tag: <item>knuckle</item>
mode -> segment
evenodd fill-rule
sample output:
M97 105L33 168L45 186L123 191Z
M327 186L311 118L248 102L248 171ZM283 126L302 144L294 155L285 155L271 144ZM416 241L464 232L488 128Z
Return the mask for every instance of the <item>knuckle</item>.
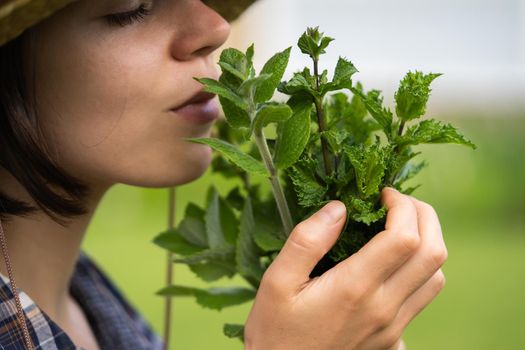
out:
M291 245L295 248L310 255L314 254L320 259L325 252L322 243L315 239L314 235L310 234L308 227L305 223L299 223L295 228L290 236L288 240Z
M426 211L430 214L437 217L437 213L434 207L431 205L425 202L421 201L418 200L418 203L424 211Z
M295 226L293 230L292 231L292 236L294 235L299 236L303 236L307 233L309 224L305 221L302 221L295 225Z
M349 302L348 305L351 305L352 308L354 308L364 304L367 296L368 292L365 287L364 287L360 284L355 284L357 285L352 285L348 288L346 288L345 293L345 297L348 302Z
M404 231L397 233L398 237L398 249L403 253L413 253L416 251L420 244L420 238L418 233L416 232Z
M430 263L432 267L437 268L441 267L445 262L448 257L448 253L445 247L439 247L435 248L431 248L428 254L428 258Z
M446 279L444 274L442 270L440 268L434 276L433 281L433 287L438 294L444 287L446 283Z
M389 349L393 348L399 341L400 337L401 339L402 335L403 334L396 330L392 329L385 332L382 338L382 348Z
M372 324L372 328L373 327L377 330L385 328L389 326L393 321L395 317L395 313L391 310L383 308L376 307L370 313L370 320Z

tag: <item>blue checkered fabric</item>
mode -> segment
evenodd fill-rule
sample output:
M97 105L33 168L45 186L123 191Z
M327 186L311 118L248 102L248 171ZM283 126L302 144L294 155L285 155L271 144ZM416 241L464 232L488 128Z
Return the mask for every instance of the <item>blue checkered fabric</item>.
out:
M163 341L152 329L148 323L137 311L103 272L84 251L79 256L71 282L70 289L71 294L83 310L93 330L101 350L158 350L163 349ZM69 336L34 303L29 296L19 289L20 300L24 311L31 338L36 350L63 350L67 349L84 350L75 345ZM7 277L0 273L0 350L25 350L22 330L17 323L15 300Z

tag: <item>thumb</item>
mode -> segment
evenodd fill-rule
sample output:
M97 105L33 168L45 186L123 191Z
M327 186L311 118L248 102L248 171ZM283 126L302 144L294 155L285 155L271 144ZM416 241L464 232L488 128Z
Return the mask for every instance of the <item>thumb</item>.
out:
M308 281L310 274L316 265L335 243L344 225L346 217L346 206L340 201L335 200L330 202L307 219L296 225L280 252L273 262L266 271L267 277L271 279L276 286L286 286L294 289Z

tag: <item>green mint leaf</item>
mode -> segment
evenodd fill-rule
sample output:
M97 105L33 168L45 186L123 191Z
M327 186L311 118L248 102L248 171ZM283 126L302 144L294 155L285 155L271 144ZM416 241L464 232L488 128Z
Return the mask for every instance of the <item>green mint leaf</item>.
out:
M351 91L362 100L367 109L370 114L381 126L385 132L390 141L392 137L392 130L393 116L391 111L383 106L383 99L380 94L380 90L372 90L366 94L365 94L360 86L351 87Z
M266 252L273 252L281 250L285 242L282 224L279 218L279 212L273 211L272 216L262 215L267 213L266 212L258 213L258 209L259 208L254 208L257 210L255 213L255 224L253 232L253 239L259 248Z
M240 225L240 232L236 248L236 255L237 271L244 277L253 281L260 282L264 271L259 258L262 253L253 240L252 233L254 230L255 225L251 199L248 197L245 202L245 205L241 214Z
M183 219L180 223L177 228L177 232L187 241L193 245L198 247L207 248L208 246L204 221L205 212L200 208L193 203L189 203L186 208L185 215Z
M366 143L371 137L374 131L382 129L380 125L371 118L367 118L368 112L361 98L354 94L350 103L348 97L345 93L335 93L327 98L324 107L327 124L327 130L335 129L338 130L346 130L349 136L346 142L350 144Z
M328 71L326 68L319 77L320 84L324 84L328 83Z
M404 135L397 140L397 144L401 146L411 145L415 145L423 143L454 143L464 145L476 149L476 146L457 131L451 124L441 122L433 119L420 122L420 123L409 128Z
M399 88L395 94L396 106L396 115L402 120L406 121L418 118L425 114L427 103L431 92L430 85L432 81L441 75L432 73L426 75L419 71L413 72L409 71L401 82Z
M238 93L242 96L247 100L250 101L254 99L256 89L269 80L273 76L270 74L260 74L262 75L245 80L238 89Z
M252 59L240 51L234 48L229 48L222 51L219 61L223 73L221 77L221 81L234 90L239 87L242 82L246 79L252 76L253 64ZM240 77L233 73L233 75L228 69L224 69L220 63L222 63L232 67L234 70L239 72ZM250 50L246 51L249 53Z
M424 161L423 161L416 164L414 164L410 163L405 165L396 177L394 181L394 186L399 189L401 185L405 182L417 175L421 170L427 166L428 166L428 162Z
M239 187L235 187L230 191L226 197L226 201L231 207L236 209L237 210L241 211L244 205L244 196L242 195Z
M196 293L197 301L201 306L210 308L211 309L221 310L223 308L241 304L254 299L256 294L256 291L252 289L236 287L223 287L219 288L209 288L207 291Z
M344 148L345 153L350 161L355 170L355 172L358 188L362 197L367 198L379 192L379 187L382 182L385 173L386 165L386 159L388 156L388 148L383 148L377 143L365 148L362 144L353 146L348 146Z
M324 102L323 107L325 114L326 129L329 130L334 128L341 129L341 128L348 129L351 125L349 118L354 116L350 116L349 110L351 106L348 97L345 93L340 92L331 95L326 98ZM367 113L367 111L360 99L358 99L363 107L362 113L363 111L362 117L360 114L361 120Z
M239 338L242 342L244 338L244 325L234 324L224 324L223 329L223 331L224 335L230 338Z
M318 50L318 56L327 52L325 50L334 39L330 37L323 37L321 40Z
M247 128L250 124L250 118L248 112L249 105L235 92L224 82L226 82L231 79L224 73L218 81L207 78L193 78L196 80L205 85L205 91L217 94L218 96L228 123L235 128ZM230 76L234 76L230 74Z
M243 175L244 171L236 166L233 165L228 161L218 154L216 154L213 158L211 165L212 172L217 173L221 175L226 178L236 178Z
M317 42L312 37L308 32L304 32L297 42L297 44L302 53L306 54L313 58L314 57L316 57L316 55L318 48Z
M282 225L279 221L268 220L269 217L279 217L279 213L276 206L275 200L271 197L270 200L262 202L256 201L253 202L253 208L255 224L252 234L254 240L258 247L267 252L279 251L283 246L286 240Z
M232 208L225 199L219 197L221 224L224 236L227 242L234 245L237 239L239 231L239 221L234 212Z
M418 188L422 186L420 185L416 185L418 186L408 188L404 190L401 191L403 194L410 195Z
M220 208L219 195L217 191L214 187L211 187L211 197L207 209L205 219L206 229L209 247L214 248L223 245L225 242L224 234L222 229L220 212Z
M373 203L359 199L360 198L351 198L349 210L352 214L349 216L355 221L364 223L369 225L380 220L386 216L386 207L379 208L381 209L375 211Z
M212 282L224 277L232 278L235 275L236 271L235 265L224 263L220 261L212 261L212 262L197 264L192 264L188 265L189 269L205 282Z
M207 197L208 208L206 214L206 224L208 239L209 243L212 236L213 238L214 244L210 243L210 247L221 245L226 242L235 245L238 234L238 229L239 221L232 209L229 205L226 200L221 197L213 184L208 190Z
M158 295L165 296L195 296L198 304L206 308L220 310L226 307L242 304L255 298L256 290L245 288L221 287L223 288L211 288L207 290L196 288L176 285L172 285L164 288L157 292Z
M218 63L223 72L227 72L231 74L237 78L241 81L243 81L248 78L247 77L243 75L243 73L238 70L234 67L228 63L224 62L220 62Z
M195 290L199 290L197 289L198 288L175 285L171 285L163 288L156 292L157 295L166 296L166 295L175 296L193 296L195 292Z
M289 175L294 187L295 192L296 192L299 204L304 207L314 207L319 205L319 203L324 201L328 189L326 186L322 186L316 179L311 168L312 164L309 165L301 160L289 169Z
M252 76L256 73L253 70L253 66L254 48L254 44L252 43L247 49L245 55L247 63L247 66L250 73L248 76Z
M256 103L260 103L268 101L273 95L283 76L289 61L291 47L283 51L276 54L268 60L261 70L260 75L271 74L271 78L267 80L262 84L257 87L254 100Z
M286 169L295 163L299 158L303 152L308 142L310 135L311 112L313 107L312 101L292 97L288 102L293 111L292 115L286 122L279 124L278 131L278 135L275 147L274 156L274 160L275 164L278 169Z
M422 152L415 152L409 147L397 147L393 144L396 149L388 156L386 160L387 166L385 173L385 184L388 186L393 186L395 179L409 162L411 160ZM396 188L399 190L399 187Z
M294 76L287 82L282 82L278 87L278 91L288 95L292 95L301 93L305 93L311 96L313 102L313 97L317 96L315 77L312 76L309 70L306 68L301 72L294 73Z
M235 104L227 99L223 98L224 97L219 96L219 100L222 106L223 111L226 118L227 123L233 128L238 129L247 128L250 126L251 120L249 115L247 111L239 107Z
M325 50L328 46L334 39L329 37L325 37L323 33L320 32L318 27L310 27L303 33L299 39L297 44L300 49L302 53L309 55L313 60L318 60L320 55L325 53Z
M339 82L351 80L352 76L358 71L351 61L345 58L341 57L339 57L339 59L335 69L333 80L333 82L337 83Z
M198 252L203 250L204 248L200 246L196 246L187 241L176 229L166 230L168 231L163 232L154 238L153 243L157 245L174 253L182 255L190 255Z
M341 152L346 140L350 138L351 136L346 130L336 129L324 131L320 133L327 141L331 151L334 154L338 154Z
M274 230L276 227L270 224L268 220L264 221L259 221L253 233L253 237L255 242L259 248L266 252L280 251L284 245L285 240L281 239Z
M352 75L358 71L353 64L348 60L344 58L339 57L332 82L328 83L326 81L326 76L325 72L321 77L320 82L321 84L319 90L321 96L323 96L327 93L331 91L335 91L343 89L350 89L352 86Z
M191 265L206 263L211 262L219 263L228 264L227 262L231 260L234 255L234 247L229 244L224 244L214 248L206 249L188 256L174 258L173 261L177 263L181 263Z
M271 123L279 123L284 122L290 118L292 114L292 109L288 105L284 104L261 104L252 123L251 131L257 131L261 130L265 127Z
M203 144L207 145L211 147L215 150L219 152L226 158L233 163L248 173L260 175L267 176L267 171L263 164L259 161L248 155L243 153L238 149L234 146L224 141L218 139L210 138L188 138L187 141Z
M237 91L243 82L254 75L253 63L250 58L240 51L234 48L230 48L222 51L219 63L222 70L222 74L219 79L219 82L233 92ZM232 97L226 98L219 95L219 98L224 114L229 125L234 128L249 128L251 120L247 110L247 106L244 100L242 105L239 100L231 101ZM247 51L248 55L250 52L250 47Z
M204 91L216 94L223 98L228 100L233 103L238 107L244 110L248 110L248 104L238 95L227 86L219 81L213 79L207 78L193 78L197 81L204 85Z

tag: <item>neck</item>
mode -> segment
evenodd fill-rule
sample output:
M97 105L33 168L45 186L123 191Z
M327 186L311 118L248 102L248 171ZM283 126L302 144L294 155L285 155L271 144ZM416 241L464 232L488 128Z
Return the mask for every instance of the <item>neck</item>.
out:
M11 217L2 223L12 268L17 287L23 290L50 318L59 323L68 318L70 301L69 286L80 251L81 246L86 230L98 204L108 188L92 193L84 206L88 210L87 214L72 218L66 227L61 226L42 212L26 217ZM1 191L6 194L15 198L35 205L34 201L22 190L18 182L2 173L0 177ZM7 277L8 273L3 259L0 259L0 272Z

